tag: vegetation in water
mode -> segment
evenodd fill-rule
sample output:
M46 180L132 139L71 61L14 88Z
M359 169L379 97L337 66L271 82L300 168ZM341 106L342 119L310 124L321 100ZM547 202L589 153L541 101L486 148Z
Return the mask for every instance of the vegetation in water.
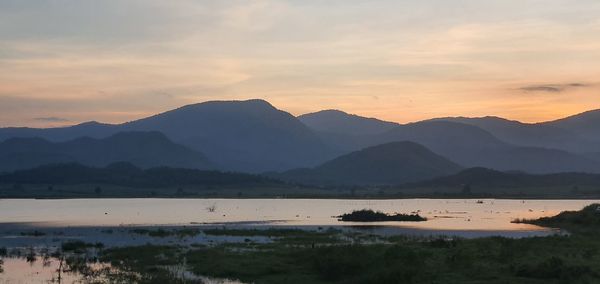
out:
M186 237L192 237L197 235L202 232L198 229L193 228L171 229L161 229L163 228L155 229L150 229L138 228L130 230L133 233L143 235L147 235L153 237L158 237L162 238L167 237L176 236L181 238Z
M32 231L22 232L19 234L22 236L28 236L35 237L43 236L47 235L43 232L36 230Z
M101 243L87 243L82 241L76 240L72 241L70 241L66 242L61 245L62 250L66 252L74 252L78 253L85 252L87 249L92 248L100 249L104 247L105 246Z
M569 230L584 231L589 231L596 232L600 227L600 204L591 204L578 211L565 211L555 216L549 217L544 217L537 219L519 219L512 221L515 223L524 223L537 225L547 227L561 228Z
M247 243L185 248L176 246L159 246L149 245L134 247L108 249L103 251L101 258L115 266L144 275L144 283L159 283L166 272L161 268L181 264L183 259L188 270L198 275L234 279L252 283L594 283L600 280L600 242L594 239L574 236L554 236L548 237L517 239L499 238L487 238L467 240L438 238L430 239L393 238L374 243L357 243L353 240L333 243L323 239L307 239L303 242L290 245L284 238L271 244Z
M597 237L600 229L595 222L597 206L589 206L581 211L561 213L555 217L544 219L575 227L588 227L589 231L575 231L571 234L516 239L497 237L469 239L438 237L381 236L361 235L344 231L320 229L315 231L290 229L205 229L204 234L216 236L269 237L271 242L245 242L182 246L176 245L151 245L104 248L98 245L81 242L63 243L63 251L86 253L91 249L96 250L100 262L109 264L113 270L103 275L115 283L198 283L198 279L176 276L187 274L239 280L249 283L484 283L488 284L513 283L600 283L600 241ZM68 265L83 271L91 271L73 260ZM174 274L174 268L186 273ZM172 234L176 230L163 230Z
M364 222L371 222L394 221L408 221L413 222L426 221L427 219L417 214L388 214L378 211L365 209L359 210L338 216L339 221Z

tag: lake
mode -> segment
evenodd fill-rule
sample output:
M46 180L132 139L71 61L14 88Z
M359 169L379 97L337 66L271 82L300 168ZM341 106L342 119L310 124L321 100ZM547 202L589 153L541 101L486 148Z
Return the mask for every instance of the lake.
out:
M40 255L60 249L62 243L77 240L87 243L100 243L107 247L135 246L144 244L193 246L198 244L211 245L222 243L261 243L273 241L267 236L240 236L214 235L202 233L183 237L155 237L145 234L133 233L141 228L151 230L157 227L172 229L179 228L247 228L258 229L294 227L310 230L325 230L330 227L348 231L357 231L368 234L395 235L399 234L429 236L441 235L471 238L491 236L502 236L515 238L555 234L560 231L526 224L515 224L510 221L519 218L536 218L555 215L564 210L578 210L589 204L600 202L596 200L515 200L493 199L406 199L384 200L314 199L68 199L46 200L22 199L0 199L0 248L7 248L8 256L0 257L0 266L4 271L0 273L0 283L45 283L57 279L58 258L39 256L31 262L26 256L30 251ZM367 223L339 222L335 216L361 209L378 210L387 213L417 213L429 220L423 222L371 222ZM196 277L207 283L241 283L233 280L207 278L183 272L182 277ZM87 277L79 272L65 272L61 278L67 283ZM103 264L91 262L91 267L110 268Z
M566 210L577 210L599 200L516 200L494 199L403 199L377 200L321 199L67 199L47 200L25 199L1 199L0 204L0 223L34 223L41 226L109 226L154 225L226 224L236 224L279 226L358 226L362 225L409 228L428 230L485 231L537 231L543 229L531 225L510 223L517 218L538 218L544 216L551 216ZM348 222L340 222L333 217L359 209L369 209L378 210L388 213L409 213L416 212L429 219L425 222L389 222L364 224Z

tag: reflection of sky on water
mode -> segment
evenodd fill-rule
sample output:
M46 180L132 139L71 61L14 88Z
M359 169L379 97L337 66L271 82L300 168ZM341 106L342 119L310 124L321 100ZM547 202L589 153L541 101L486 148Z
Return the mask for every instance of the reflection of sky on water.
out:
M61 225L115 226L122 225L168 225L198 223L246 222L278 220L286 222L278 222L271 224L298 225L357 225L350 223L342 223L331 217L361 209L379 210L388 213L406 213L417 212L430 220L426 222L385 222L380 225L446 230L531 230L537 227L524 224L514 224L509 221L519 218L535 218L554 215L565 210L579 210L586 205L599 201L591 200L502 200L486 199L481 203L472 199L418 199L372 200L302 199L71 199L53 200L5 199L0 201L0 223L39 222L57 223ZM214 207L214 212L210 212L210 207Z

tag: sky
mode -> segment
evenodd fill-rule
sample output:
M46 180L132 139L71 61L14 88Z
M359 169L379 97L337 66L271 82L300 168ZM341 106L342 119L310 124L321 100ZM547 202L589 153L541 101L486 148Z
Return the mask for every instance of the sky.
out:
M92 120L115 123L133 120L188 104L212 100L238 100L259 98L295 115L326 109L340 109L350 113L403 123L436 117L494 115L527 122L547 121L600 107L600 0L472 0L373 1L343 0L315 1L306 0L260 1L57 0L37 1L1 0L0 5L0 127L11 126L47 127L74 124Z

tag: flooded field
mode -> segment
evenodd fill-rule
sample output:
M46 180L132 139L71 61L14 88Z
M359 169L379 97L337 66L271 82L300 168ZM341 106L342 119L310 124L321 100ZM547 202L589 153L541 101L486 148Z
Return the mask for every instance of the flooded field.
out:
M555 215L564 210L578 210L589 204L599 202L594 200L415 199L379 200L293 199L76 199L56 200L0 199L0 283L89 283L120 279L126 282L140 276L121 271L98 259L96 252L114 248L124 248L150 245L168 247L173 245L182 248L217 248L221 246L280 244L296 238L348 243L385 243L395 236L415 236L429 238L444 236L475 238L490 236L501 236L515 238L553 235L561 231L525 224L515 224L510 221L523 218L529 219ZM418 214L428 219L423 222L340 222L336 216L361 209L370 209L387 213ZM167 276L207 283L241 283L234 280L204 277L186 270L185 259L176 258L173 266L158 267Z

